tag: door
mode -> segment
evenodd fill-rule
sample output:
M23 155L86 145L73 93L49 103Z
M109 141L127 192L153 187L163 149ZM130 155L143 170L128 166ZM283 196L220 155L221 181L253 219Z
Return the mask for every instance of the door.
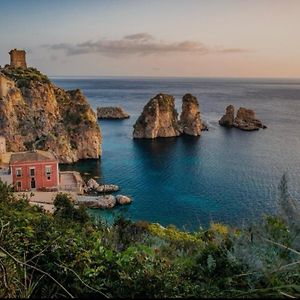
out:
M35 189L36 187L35 179L33 178L31 178L31 189Z

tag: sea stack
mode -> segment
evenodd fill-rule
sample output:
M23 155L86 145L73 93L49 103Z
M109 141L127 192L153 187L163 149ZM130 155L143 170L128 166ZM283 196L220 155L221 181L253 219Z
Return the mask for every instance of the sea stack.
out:
M233 127L234 119L234 112L235 110L233 105L228 105L230 106L227 106L225 115L219 120L219 124L222 126L226 127L231 128Z
M186 94L183 96L182 103L182 112L180 116L180 125L182 129L183 134L194 136L200 136L202 131L203 127L200 115L199 104L196 97L190 94Z
M233 126L242 130L249 131L258 130L261 128L266 128L266 126L262 124L262 122L256 118L255 112L253 110L242 107L240 107L237 113L237 115L234 121Z
M126 119L130 117L121 107L98 107L97 110L97 118L100 119Z
M228 105L230 106L227 106L225 115L219 120L219 124L222 126L230 128L234 127L240 129L240 130L249 131L259 130L261 128L265 129L268 126L263 125L261 121L257 119L254 111L253 110L242 107L240 107L235 118L234 113L235 109L233 105Z
M178 122L178 114L175 108L174 100L173 96L161 93L157 95L148 102L145 106L141 115L136 122L134 126L133 137L136 138L149 138L151 139L159 137L172 137L179 136L182 132Z

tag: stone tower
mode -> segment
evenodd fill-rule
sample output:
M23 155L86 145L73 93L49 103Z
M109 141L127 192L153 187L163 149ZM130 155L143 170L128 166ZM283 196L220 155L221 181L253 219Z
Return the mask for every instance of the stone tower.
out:
M25 50L20 50L14 49L9 52L10 56L10 66L14 68L18 68L19 67L23 68L27 68L26 59L26 54Z

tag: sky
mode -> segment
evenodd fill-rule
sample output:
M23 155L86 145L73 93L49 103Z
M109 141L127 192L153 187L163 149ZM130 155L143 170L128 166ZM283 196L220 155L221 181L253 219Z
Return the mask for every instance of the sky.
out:
M200 77L263 77L300 78L300 0L84 0L13 0L0 0L0 66L9 63L9 50L14 48L27 50L27 64L40 70L50 76L177 76Z

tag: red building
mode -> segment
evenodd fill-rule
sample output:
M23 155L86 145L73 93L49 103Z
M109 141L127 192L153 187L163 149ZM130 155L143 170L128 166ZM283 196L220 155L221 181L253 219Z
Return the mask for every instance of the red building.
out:
M34 151L11 153L10 162L9 162L13 185L16 191L37 190L43 190L58 189L59 185L59 173L58 162L52 153L45 151L36 150Z

